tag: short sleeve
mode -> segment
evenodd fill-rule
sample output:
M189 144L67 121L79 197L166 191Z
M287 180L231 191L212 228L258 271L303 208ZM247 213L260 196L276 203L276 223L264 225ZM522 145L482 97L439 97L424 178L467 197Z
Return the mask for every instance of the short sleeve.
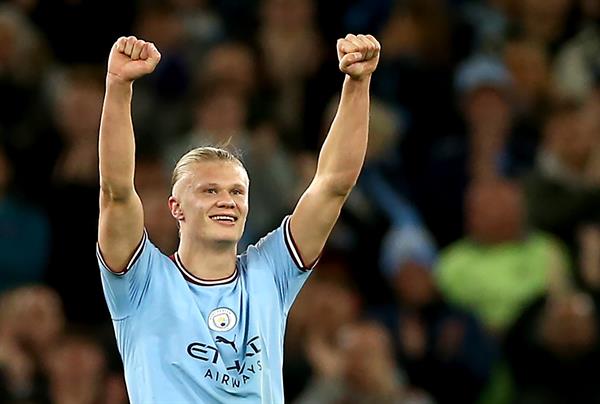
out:
M267 263L268 267L272 272L279 290L285 314L287 315L295 299L317 262L307 266L302 261L301 256L292 236L290 229L290 218L288 215L283 221L281 226L263 238L256 244L256 248L259 254Z
M130 261L123 271L117 273L111 271L105 262L98 244L97 245L97 259L101 274L101 279L106 302L112 319L117 320L123 319L131 315L141 304L148 290L152 274L151 268L159 262L160 251L152 244L148 238L147 232L144 230L143 236Z

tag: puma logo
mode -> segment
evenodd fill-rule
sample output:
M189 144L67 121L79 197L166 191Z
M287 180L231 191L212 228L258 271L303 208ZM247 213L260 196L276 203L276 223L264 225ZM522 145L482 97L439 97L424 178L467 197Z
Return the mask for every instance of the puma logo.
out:
M217 344L218 343L221 343L226 344L231 346L236 353L238 353L238 351L235 345L235 335L234 337L231 341L221 336L217 336L215 340Z

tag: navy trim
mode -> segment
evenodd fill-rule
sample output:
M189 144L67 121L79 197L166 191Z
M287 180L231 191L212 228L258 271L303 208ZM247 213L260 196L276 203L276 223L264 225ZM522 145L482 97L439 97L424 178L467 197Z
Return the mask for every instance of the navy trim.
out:
M227 284L232 282L236 279L238 274L237 264L233 273L226 277L212 280L208 280L197 277L187 270L181 261L178 253L177 252L172 256L170 257L183 276L187 281L197 285L206 286L217 286Z
M305 265L303 261L296 243L291 233L290 222L290 216L287 216L284 220L284 238L288 251L294 262L299 269L303 271L308 271L314 269L318 262L320 258L321 254L319 256L311 265Z

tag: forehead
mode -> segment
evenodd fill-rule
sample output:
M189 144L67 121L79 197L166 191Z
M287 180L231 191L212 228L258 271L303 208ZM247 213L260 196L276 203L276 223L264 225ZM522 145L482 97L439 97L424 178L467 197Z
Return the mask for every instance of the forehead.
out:
M192 185L213 184L227 185L240 184L248 186L249 182L248 176L245 169L239 163L228 161L206 161L192 164L187 171L188 171Z

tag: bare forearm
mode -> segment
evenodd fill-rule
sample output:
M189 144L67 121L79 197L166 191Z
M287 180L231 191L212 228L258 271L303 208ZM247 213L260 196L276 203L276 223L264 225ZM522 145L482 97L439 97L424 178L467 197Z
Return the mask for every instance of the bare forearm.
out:
M131 113L132 83L114 79L109 76L106 83L106 90L100 127L99 152L100 174L102 190L113 199L120 199L128 196L133 189L135 157L135 143Z
M290 219L290 229L299 251L303 265L310 265L318 258L340 214L343 204L357 181L365 158L368 140L369 112L369 90L371 74L375 71L379 58L380 44L373 36L349 34L337 41L337 49L340 71L346 75L337 112L326 139L321 149L315 178L301 198Z
M337 113L334 119L327 137L320 152L316 178L325 178L335 187L334 192L343 194L350 192L360 173L365 157L368 142L369 108L370 101L369 94L370 76L359 81L346 76Z
M106 90L100 126L99 150L101 190L98 243L106 264L113 272L120 272L126 268L142 238L144 217L141 201L134 188L135 142L131 114L132 82L152 72L160 60L160 53L152 43L130 36L119 38L113 46L109 55L107 70Z

